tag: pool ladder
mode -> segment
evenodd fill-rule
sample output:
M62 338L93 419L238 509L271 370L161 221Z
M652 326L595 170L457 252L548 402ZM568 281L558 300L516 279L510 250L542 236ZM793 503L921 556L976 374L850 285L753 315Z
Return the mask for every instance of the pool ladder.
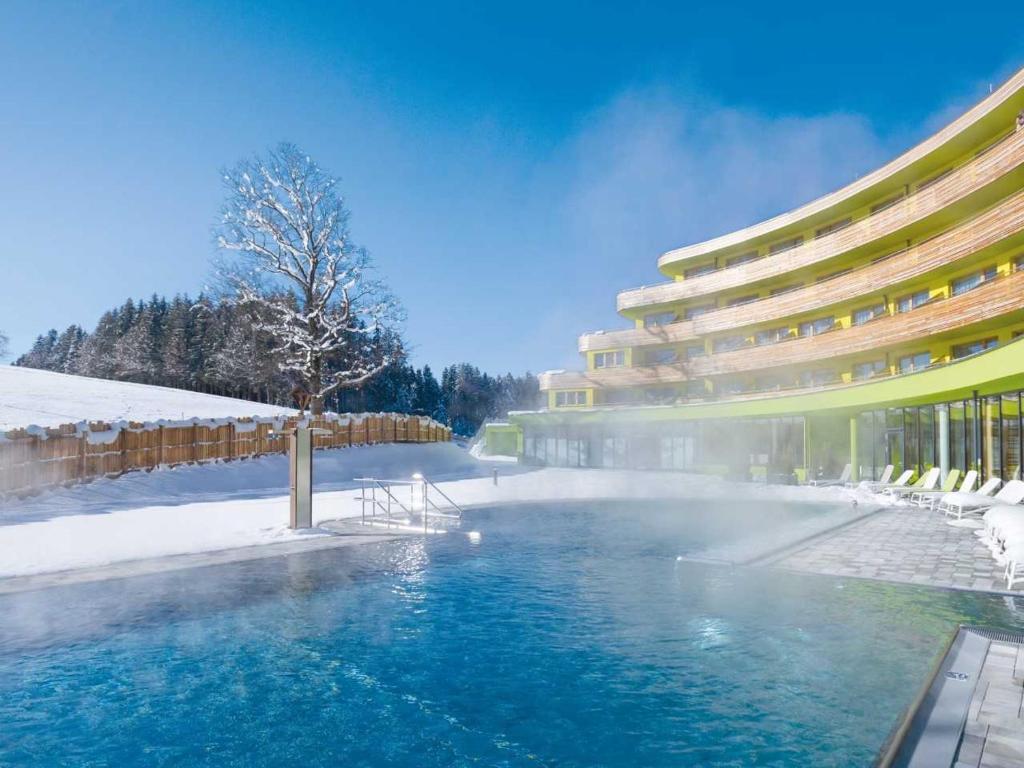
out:
M390 480L368 477L355 478L360 484L360 494L357 498L361 505L361 525L382 526L388 529L392 527L408 529L415 525L414 518L418 515L422 516L423 533L428 533L432 525L435 532L444 524L462 519L463 509L432 481L421 475L415 475L409 480ZM431 491L449 504L447 508L440 507L431 496ZM397 494L409 487L409 498L407 503L402 503Z

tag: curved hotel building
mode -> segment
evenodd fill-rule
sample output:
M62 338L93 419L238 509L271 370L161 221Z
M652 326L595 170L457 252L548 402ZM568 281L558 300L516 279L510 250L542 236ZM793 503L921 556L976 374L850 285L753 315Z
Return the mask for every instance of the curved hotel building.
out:
M586 370L548 372L539 377L548 407L510 415L523 461L553 465L682 469L758 479L807 478L852 464L853 479L877 475L886 464L921 472L931 466L971 468L1006 479L1021 471L1021 391L1024 387L1024 193L1024 69L964 115L880 169L803 206L741 230L667 252L657 261L666 281L618 293L617 309L631 327L585 334L578 341Z

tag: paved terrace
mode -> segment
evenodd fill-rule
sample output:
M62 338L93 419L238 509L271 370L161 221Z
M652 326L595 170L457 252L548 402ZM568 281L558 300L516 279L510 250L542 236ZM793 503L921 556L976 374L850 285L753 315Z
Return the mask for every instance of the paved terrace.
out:
M848 526L834 530L752 563L801 572L879 580L965 590L1007 593L1002 569L969 527L948 526L942 513L910 507L887 507ZM1024 594L1021 589L1013 589L1013 594Z
M955 763L955 768L1012 768L1024 765L1024 720L1021 715L1024 704L1024 646L1011 642L994 640L990 645L970 705Z

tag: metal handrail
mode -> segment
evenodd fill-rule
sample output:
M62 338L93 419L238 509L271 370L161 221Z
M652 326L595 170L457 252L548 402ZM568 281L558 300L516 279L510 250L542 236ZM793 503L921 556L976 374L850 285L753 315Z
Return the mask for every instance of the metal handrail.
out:
M417 486L423 487L423 521L424 533L429 529L429 517L457 520L462 520L463 510L445 492L428 479L420 475L410 480L390 480L368 477L353 478L361 483L361 520L363 525L367 524L367 504L370 505L370 524L374 523L378 509L386 513L386 524L389 529L392 522L391 509L393 501L411 521L417 506L414 493ZM409 486L411 495L409 508L405 506L392 491L391 486ZM427 489L433 488L458 514L447 513L431 499ZM378 500L376 494L378 488L384 492L386 500Z

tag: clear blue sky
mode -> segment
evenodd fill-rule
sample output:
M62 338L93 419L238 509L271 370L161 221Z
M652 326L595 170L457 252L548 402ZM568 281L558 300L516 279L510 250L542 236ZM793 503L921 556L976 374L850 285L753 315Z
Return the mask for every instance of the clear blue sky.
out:
M178 3L4 3L0 23L0 324L18 354L42 331L76 322L91 329L101 311L131 297L199 291L209 278L210 233L221 199L218 170L281 140L293 140L342 180L357 239L368 248L408 309L407 334L416 364L471 361L492 372L576 366L575 337L586 329L623 327L613 308L616 290L660 280L654 264L661 251L768 216L850 180L926 135L1024 63L1024 6L987 4L977 13L962 5L887 3L789 5L774 3L260 3Z

